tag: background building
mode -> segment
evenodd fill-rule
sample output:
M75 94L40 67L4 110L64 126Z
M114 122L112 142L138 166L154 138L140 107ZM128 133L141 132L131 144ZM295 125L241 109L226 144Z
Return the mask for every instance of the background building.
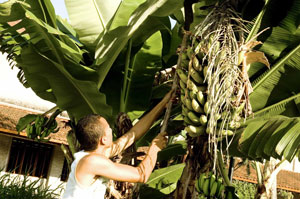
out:
M18 70L12 70L5 59L5 55L0 54L0 59L0 115L0 164L1 172L10 172L14 174L24 174L29 176L33 179L41 178L41 183L44 183L54 189L66 181L68 173L67 165L61 147L62 144L67 144L66 137L69 128L64 126L68 118L61 117L57 119L60 130L55 134L51 134L49 143L41 143L28 139L25 132L18 133L16 129L16 124L20 118L28 114L41 114L55 106L54 104L43 100L36 96L34 92L30 89L26 89L18 80L16 75L17 75Z

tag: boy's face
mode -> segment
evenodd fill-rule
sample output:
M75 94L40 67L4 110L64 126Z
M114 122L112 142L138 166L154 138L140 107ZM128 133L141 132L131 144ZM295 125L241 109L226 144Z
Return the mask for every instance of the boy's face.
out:
M105 143L103 144L107 145L111 145L113 141L112 130L107 122L104 118L101 118L100 121L105 129L104 131L105 133L104 137L105 141Z

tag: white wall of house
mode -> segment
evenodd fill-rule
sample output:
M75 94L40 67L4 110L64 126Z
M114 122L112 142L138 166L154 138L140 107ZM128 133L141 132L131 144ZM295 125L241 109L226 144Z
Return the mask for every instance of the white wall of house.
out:
M12 140L12 138L11 137L0 134L0 167L1 171L5 171L6 170L6 166L8 162L10 148Z
M64 159L64 155L59 145L54 145L52 156L52 159L50 163L48 174L48 178L46 179L42 179L39 184L44 184L50 187L50 189L57 189L57 193L59 193L63 190L56 188L58 187L65 188L65 182L60 181L60 179L63 167ZM12 139L12 137L7 135L1 134L0 135L0 166L1 170L0 171L0 175L1 175L5 174L6 166L7 166L9 157ZM37 177L32 177L32 176L28 178L32 181L36 180L40 179ZM17 176L19 176L16 174L11 174L12 177ZM22 179L22 177L20 174L21 178L19 179Z
M47 185L50 186L51 189L55 189L60 186L64 187L65 182L60 181L64 160L64 155L60 147L61 146L55 145L53 151L52 160L50 164L48 182L47 180Z

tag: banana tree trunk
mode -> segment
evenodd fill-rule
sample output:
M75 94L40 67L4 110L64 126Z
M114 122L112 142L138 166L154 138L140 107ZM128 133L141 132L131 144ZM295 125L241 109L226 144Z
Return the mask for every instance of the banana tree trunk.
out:
M186 167L185 167L181 177L177 185L177 188L174 194L174 198L177 199L190 198L192 199L197 198L197 193L195 189L195 183L196 179L198 179L200 172L202 173L207 171L211 169L212 165L212 163L210 155L208 151L208 140L207 136L200 136L196 138L189 138L188 141L188 154L186 160L185 158Z
M258 184L257 193L255 198L258 199L277 199L277 175L282 168L285 164L283 164L287 161L283 160L278 163L275 162L277 161L273 158L271 158L270 161L266 161L266 162L263 169L263 173L259 174L258 179L260 178L262 179L260 183L259 181Z

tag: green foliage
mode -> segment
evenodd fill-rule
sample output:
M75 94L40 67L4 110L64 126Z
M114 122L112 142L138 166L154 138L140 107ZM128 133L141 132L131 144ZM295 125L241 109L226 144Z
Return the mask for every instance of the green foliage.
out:
M235 186L237 193L239 197L239 198L248 199L253 199L255 198L256 190L256 184L246 182L237 180L233 180L233 185Z
M50 133L56 133L60 130L56 121L56 118L62 111L54 107L54 108L50 110L54 111L55 110L56 111L50 115L52 116L47 117L46 114L40 115L42 114L30 114L23 116L25 117L20 118L16 126L16 128L18 132L19 133L25 129L26 129L26 133L27 137L34 140L39 142L41 141L45 142L49 141L48 135L49 137Z
M120 111L124 111L137 118L146 110L149 105L153 88L152 85L155 73L164 66L172 66L177 60L176 50L181 42L181 25L185 22L182 10L183 0L163 0L85 1L81 0L75 1L65 0L72 26L65 21L56 16L50 0L40 1L33 0L21 1L11 0L5 3L0 4L0 51L8 53L8 59L16 62L16 66L20 69L19 78L24 85L31 88L39 97L57 104L60 109L66 110L71 118L76 120L89 113L101 114L112 122L114 116ZM277 0L269 0L259 16L257 17L249 38L266 27L271 27L257 39L265 42L257 49L266 53L272 66L270 70L259 64L252 64L249 72L253 85L254 91L250 96L255 118L247 121L237 133L229 149L231 155L258 159L270 157L292 159L298 152L300 136L299 132L300 100L300 92L297 79L300 75L300 54L299 1L291 0L284 11L278 14L278 5L286 4ZM184 165L175 165L154 172L147 188L150 193L164 196L176 188L176 183L180 176ZM193 6L195 17L193 26L204 18L207 13L206 7L214 4L215 0L203 0ZM185 143L171 145L160 153L159 160L170 160L172 156L185 153ZM137 145L147 145L159 130L160 119L142 140ZM179 23L171 30L168 15L173 16ZM6 22L19 20L23 20L11 28ZM33 122L33 118L27 117L26 123ZM26 127L23 125L18 125L19 130ZM25 28L25 32L20 32L20 28ZM256 17L251 16L251 20ZM166 171L175 171L170 173Z
M148 27L152 34L157 31L157 28L150 29L151 27L155 27L155 23L152 23L152 19L148 20L150 16L157 17L164 17L169 15L177 9L183 6L183 1L167 0L162 0L158 1L154 0L149 0L139 6L132 14L128 22L128 26L120 26L110 31L103 36L99 41L97 45L95 54L96 62L97 67L99 68L98 73L102 75L99 78L98 86L99 88L102 84L113 63L121 51L125 46L130 38L132 37L140 31L145 31L141 29L141 28L144 23L146 23ZM144 34L149 34L149 32L144 32ZM122 32L122 34L119 33ZM109 46L109 48L106 47Z
M300 127L299 122L299 118L291 118L283 116L276 116L268 118L259 118L248 121L245 126L239 129L230 146L229 151L231 155L241 157L247 157L251 159L261 160L262 158L269 160L271 157L279 159L285 158L286 160L290 161L294 158L297 153L299 149L299 144L300 136L299 131Z
M37 115L35 114L29 114L19 119L18 124L16 125L16 129L19 133L20 132L26 128L27 124L31 123L36 119Z
M161 68L161 58L162 40L160 32L156 32L156 33L152 35L146 40L141 48L136 53L131 45L127 45L126 53L129 53L126 59L127 64L125 64L124 68L120 72L120 67L113 67L103 84L101 88L101 92L107 93L107 98L115 113L116 114L120 112L126 112L138 110L145 110L150 102L151 95L154 78L155 73ZM120 78L119 80L116 80L116 76ZM124 63L120 63L120 65L124 65ZM122 60L116 60L119 61L124 61Z
M233 183L239 196L239 198L248 199L254 199L256 194L257 189L257 185L252 183L237 180L233 180ZM293 199L294 197L293 193L285 190L279 189L277 189L277 195L278 199Z
M134 1L130 0L109 2L104 3L100 0L94 2L90 1L86 2L78 1L74 2L66 0L66 5L73 27L60 17L56 17L53 7L49 0L41 4L36 1L26 1L26 3L12 0L1 4L0 23L2 32L1 39L1 51L9 54L8 56L20 69L19 77L24 86L31 87L39 97L57 104L63 110L67 110L70 117L76 120L89 113L95 113L100 114L112 122L114 116L120 111L144 111L149 104L154 74L161 68L162 48L169 49L169 43L162 42L162 34L166 37L170 37L170 22L167 16L177 9L183 6L183 1ZM10 27L6 22L22 19L20 23ZM130 48L126 45L130 39L132 44ZM18 32L21 28L25 28L25 32ZM111 107L107 105L107 100L113 108L113 113ZM105 79L104 87L100 87ZM106 93L104 94L98 91L100 90ZM96 52L96 59L93 57ZM125 55L130 52L129 56Z
M278 199L294 199L294 197L293 193L285 190L280 189L278 190L277 191L277 195Z
M185 164L176 164L178 165L174 165L164 168L158 169L153 172L149 178L147 182L147 186L143 186L140 191L140 197L141 199L152 198L163 198L165 197L176 189L176 185L182 173L185 166Z
M272 65L270 70L259 64L253 64L249 71L252 81L254 91L251 95L250 98L253 109L256 115L264 114L294 116L299 116L298 104L297 101L300 90L297 86L298 78L300 74L299 61L300 52L299 49L300 36L299 19L298 21L300 2L295 0L289 1L289 6L284 2L279 2L275 0L270 0L266 8L262 13L255 23L259 25L259 32L268 26L270 28L257 39L262 41L263 45L258 50L263 51L267 56ZM283 12L278 12L283 8L287 9Z
M157 161L159 161L159 162L163 160L168 161L172 159L174 157L186 154L187 145L186 141L178 141L172 144L169 144L168 146L158 153Z
M69 0L65 0L66 7L68 12L72 27L75 29L79 39L88 49L94 49L95 47L98 36L104 31L106 31L107 27L112 19L120 4L122 0L107 1L103 0L89 1L83 0L73 1Z
M1 198L10 199L55 199L61 196L60 195L59 192L63 189L60 187L56 188L56 190L49 189L51 188L49 187L44 185L41 181L42 180L32 180L27 176L19 176L17 175L13 176L9 174L4 174L0 176L0 194Z
M31 12L29 6L34 7L36 1L32 1L30 5L23 5L19 6L15 13L21 13L26 18L18 18L11 13L15 20L22 19L18 24L10 28L7 28L2 31L3 40L1 45L9 45L13 46L10 53L14 53L15 48L20 50L20 54L13 54L12 59L17 62L17 66L22 70L26 78L26 84L30 86L39 97L57 104L62 110L67 110L70 116L77 119L89 113L100 113L108 118L111 117L111 109L105 104L105 95L98 92L95 81L96 77L96 72L85 67L78 62L82 59L82 51L76 46L76 42L63 33L48 24L44 23L44 18L38 18L39 14L39 10L35 9L35 13ZM4 16L0 16L2 23L8 22L9 17ZM43 10L48 10L51 16L55 15L54 11L43 6ZM27 31L20 33L15 31L20 28L25 28ZM0 6L5 7L5 2ZM6 43L8 38L11 43ZM5 9L10 11L10 8Z
M178 1L171 6L170 1L148 2L135 2L129 0L120 2L107 3L99 9L101 1L91 2L77 2L66 1L67 7L74 29L64 20L56 16L50 1L40 4L36 1L26 1L26 3L11 1L1 4L2 17L0 17L2 34L1 51L8 53L11 60L16 62L17 67L21 70L19 74L20 79L25 86L30 87L39 97L57 104L62 110L67 110L70 117L76 120L89 113L95 113L100 114L112 122L113 118L111 107L106 104L106 96L98 91L103 79L107 81L101 90L107 94L109 103L114 109L114 115L121 111L144 111L150 100L154 75L161 67L162 39L158 30L169 29L170 23L167 17L173 10L182 6L182 2ZM94 61L93 54L102 47L91 49L88 43L95 44L97 37L105 46L105 52L97 54L109 59L109 65L103 64L99 66L91 65ZM131 53L125 62L120 54L126 47L127 41L132 38L132 49L127 48ZM12 27L8 26L6 22L21 19L22 21ZM90 19L92 15L98 16L92 20L86 20L83 24L84 16ZM153 17L142 15L136 13L152 13ZM17 30L25 27L26 32L17 32ZM119 43L113 44L115 40L122 40L122 45ZM107 77L107 73L113 65L113 69ZM103 28L93 31L98 25ZM114 64L118 55L120 59ZM82 9L85 5L90 9ZM80 8L81 14L76 16ZM126 35L126 31L130 31L130 35ZM131 24L126 24L130 18ZM113 3L115 10L110 7ZM89 12L83 16L82 12ZM126 30L121 34L119 30ZM107 69L104 74L102 69Z
M250 96L250 99L254 114L254 119L251 116L244 125L238 132L231 145L229 150L231 155L253 159L261 160L261 158L268 159L272 157L280 159L283 157L290 161L297 155L299 147L299 127L298 122L300 114L299 103L300 90L298 86L298 78L300 74L300 48L299 44L300 38L300 31L299 20L295 19L300 15L299 8L299 1L289 1L289 6L282 2L278 3L287 9L277 15L279 10L282 10L275 0L268 0L264 8L256 19L255 23L252 27L252 31L249 38L269 26L269 29L256 39L265 42L258 49L266 54L271 64L271 69L256 63L251 65L249 72L252 80L253 92Z

